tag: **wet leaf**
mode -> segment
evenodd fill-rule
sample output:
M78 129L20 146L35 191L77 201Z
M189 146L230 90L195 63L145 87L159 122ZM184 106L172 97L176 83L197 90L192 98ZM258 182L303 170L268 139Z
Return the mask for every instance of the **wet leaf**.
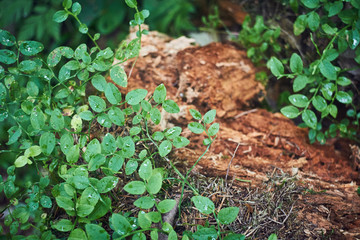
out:
M140 195L144 193L145 191L145 184L143 182L139 181L132 181L130 182L124 186L124 190L131 194L138 195Z
M201 213L206 214L212 214L215 209L214 203L208 198L207 197L199 196L193 196L191 199L195 206Z
M19 47L21 53L26 56L32 56L37 54L43 51L44 47L42 43L35 41L22 41Z
M127 77L126 73L122 67L120 66L114 66L110 71L110 76L113 81L117 84L122 87L127 87Z

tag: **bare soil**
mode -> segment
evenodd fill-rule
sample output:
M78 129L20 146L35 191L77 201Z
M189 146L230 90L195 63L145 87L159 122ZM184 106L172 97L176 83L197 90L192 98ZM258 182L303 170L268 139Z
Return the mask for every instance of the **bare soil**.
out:
M146 88L151 94L157 85L164 83L168 92L168 97L179 104L181 111L173 117L163 112L162 130L175 124L183 127L183 135L189 138L191 144L185 148L176 151L176 157L191 166L206 149L202 144L204 137L190 133L186 126L192 120L188 110L193 107L204 113L212 108L217 110L216 121L220 123L220 131L210 150L199 163L194 171L209 177L222 177L238 188L254 188L269 180L269 175L277 169L297 179L296 184L305 190L298 194L291 212L295 224L277 223L279 231L278 236L286 238L286 232L295 230L290 228L297 228L296 239L360 239L360 198L356 192L357 186L360 182L360 175L356 168L350 147L351 142L339 138L330 140L324 145L310 144L307 135L309 130L300 128L279 113L274 113L258 108L266 93L264 87L254 79L256 70L244 52L234 45L230 44L213 43L203 47L196 46L193 40L183 37L175 40L153 31L143 39L143 47L134 69L131 70L132 62L128 62L125 68L128 72L132 71L129 81L129 89ZM238 205L245 204L237 201Z

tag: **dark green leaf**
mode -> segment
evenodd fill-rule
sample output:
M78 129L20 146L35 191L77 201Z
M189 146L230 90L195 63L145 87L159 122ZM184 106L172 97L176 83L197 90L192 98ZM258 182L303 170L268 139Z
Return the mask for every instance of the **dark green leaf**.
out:
M318 96L315 97L312 101L312 103L316 110L318 110L320 112L324 111L326 109L327 105L326 100L322 97L318 95Z
M101 193L106 193L110 191L114 188L115 188L118 182L118 178L114 176L107 176L103 178L97 183L97 188L100 194Z
M51 228L54 228L59 231L64 232L68 232L72 230L73 224L70 220L66 219L62 219L51 226L53 227Z
M50 121L51 127L57 131L61 131L64 127L64 118L62 114L59 109L55 109L52 113L50 119Z
M0 62L3 63L8 64L12 64L16 62L17 61L17 57L15 53L9 50L5 49L1 49L0 52Z
M33 41L25 41L21 42L21 43L19 47L20 51L23 55L29 56L32 56L37 54L41 52L44 48L43 44L39 42Z
M81 217L85 217L89 215L94 209L94 206L87 204L83 204L79 203L81 204L77 204L76 210L77 216Z
M88 217L90 220L94 220L99 219L105 215L111 208L111 199L107 197L102 197L103 199L103 201L99 201L95 207L94 210Z
M52 206L52 202L50 198L51 197L45 196L47 195L42 195L40 199L40 203L42 207L47 208L51 208Z
M328 11L329 13L328 12L328 17L331 17L336 15L342 10L343 6L343 5L342 1L335 1L337 2L330 3L330 6Z
M320 18L318 14L314 11L313 11L309 13L306 20L307 22L307 24L310 30L314 32L315 31L319 28L320 22Z
M117 147L116 145L116 141L112 134L108 133L104 136L104 137L102 141L101 145L103 152L107 154L112 153L114 153Z
M118 235L122 236L132 231L131 225L130 224L127 219L123 216L119 214L115 213L113 215L112 213L111 221L114 228L114 230ZM98 240L100 240L99 238Z
M32 125L34 129L39 130L41 130L45 125L45 116L43 112L42 111L39 106L36 106L31 113L30 120Z
M318 7L319 4L319 0L301 0L302 3L308 8L312 9Z
M328 110L330 114L333 118L336 118L338 111L337 107L335 106L337 105L331 104L328 106Z
M71 210L75 210L74 205L74 203L71 198L62 196L58 196L57 198L56 196L56 202L58 206L66 210L73 211Z
M50 155L52 152L55 146L56 142L55 136L53 133L49 132L44 132L40 137L39 144L43 153L46 155Z
M9 139L7 143L5 144L10 145L14 143L17 142L22 133L21 127L20 129L18 126L14 126L12 127L7 131L9 135Z
M1 44L5 46L9 46L7 47L13 46L15 45L16 41L15 37L13 35L7 31L0 29L0 44Z

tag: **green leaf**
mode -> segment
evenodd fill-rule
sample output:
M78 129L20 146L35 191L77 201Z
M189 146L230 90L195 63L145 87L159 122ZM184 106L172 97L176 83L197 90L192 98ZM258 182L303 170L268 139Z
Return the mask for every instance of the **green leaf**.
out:
M129 130L130 137L131 136L133 136L139 134L141 132L141 128L137 126L133 127Z
M9 135L9 139L7 143L5 144L10 145L14 143L17 142L22 133L22 132L21 128L17 127L18 126L14 126L12 127L7 131ZM41 140L40 141L41 143Z
M106 193L110 191L114 188L115 188L118 182L118 178L114 176L107 176L103 178L97 183L97 188L100 194L101 193Z
M43 153L46 155L50 155L54 149L56 142L55 136L53 133L49 132L44 132L40 137L39 144Z
M105 96L110 103L114 105L119 103L122 100L120 91L119 90L115 85L111 83L107 83L105 90Z
M312 100L312 103L316 110L318 110L320 112L324 111L326 109L327 105L326 100L322 97L318 95Z
M125 117L123 113L120 109L116 107L112 107L109 111L108 113L109 119L110 117L111 122L119 126L123 126L125 122Z
M159 153L161 157L163 157L167 155L171 152L172 148L172 143L168 140L166 140L162 142L159 147Z
M99 91L104 92L106 88L107 84L107 82L103 76L98 74L94 76L91 81L92 85Z
M3 63L8 64L12 64L16 62L17 61L17 57L15 53L9 50L5 49L1 49L0 52L0 62Z
M123 138L123 146L121 152L122 156L126 158L130 158L134 155L135 151L135 144L133 140L130 136L127 136Z
M79 32L83 34L87 34L88 32L88 28L86 24L83 23L79 25Z
M245 240L246 238L246 236L241 234L235 234L231 233L224 238L222 239L225 240Z
M58 196L57 198L56 196L56 202L58 206L68 211L72 211L75 210L74 205L74 203L71 198L62 196Z
M219 211L218 216L219 220L221 224L229 224L235 221L239 212L239 208L237 207L226 207L228 208L224 208Z
M331 17L336 15L343 9L343 5L342 1L335 1L337 2L329 3L330 6L328 12L328 17Z
M296 77L293 83L293 91L296 92L297 92L305 88L308 82L308 78L307 77L303 75L298 75L300 76Z
M343 91L339 91L336 95L336 99L340 102L344 104L348 104L352 102L352 98L348 93Z
M68 240L86 240L88 239L85 233L82 229L78 228L77 228L73 230L70 234L68 238Z
M302 119L307 126L313 129L316 129L317 123L317 118L315 114L312 110L305 110L302 114Z
M96 155L92 157L88 165L89 172L90 171L94 171L100 168L100 166L101 166L106 162L106 158L105 155L101 154L96 154Z
M114 155L109 161L108 166L112 171L117 172L122 168L124 162L124 158L122 158L122 157L118 155Z
M337 28L333 28L327 24L323 24L322 27L323 31L327 34L329 35L333 35L336 34L337 30Z
M202 118L202 116L200 112L194 109L190 109L189 111L192 116L195 120L201 120Z
M205 228L205 227L198 230L194 233L193 232L192 238L193 236L194 240L198 240L213 239L217 239L218 237L217 232L215 228Z
M0 29L0 44L2 44L2 45L10 47L15 45L16 44L16 40L14 36L10 33L7 31Z
M212 214L215 209L214 203L208 198L207 197L199 196L193 196L191 199L195 206L201 213L206 214Z
M165 200L164 200L158 203L157 208L160 213L166 213L170 211L175 207L176 203L176 201L172 199L167 199Z
M70 124L72 129L74 129L74 132L79 133L82 129L82 120L80 116L76 114L74 115L73 116L71 120L71 124Z
M72 7L72 11L74 15L79 15L81 11L81 5L77 2L75 2Z
M298 109L296 107L292 106L287 106L285 107L284 107L280 110L282 114L288 118L292 119L297 117L300 114Z
M152 164L150 160L148 159L146 159L140 166L139 170L139 174L140 178L144 179L142 180L148 181L152 175Z
M110 237L106 230L97 224L91 224L89 223L85 225L85 229L89 240L103 240L110 239Z
M15 167L20 168L26 165L29 161L28 157L26 156L19 156L15 161L14 163Z
M89 181L88 177L84 176L74 176L71 178L69 178L69 183L73 185L76 189L84 189L88 187L89 185Z
M66 154L73 145L74 141L73 137L68 133L64 134L63 134L60 139L60 146L63 153Z
M173 145L177 148L181 148L187 146L190 142L187 138L180 136L176 136L178 137L175 137L173 141Z
M39 42L33 41L22 41L19 47L21 53L26 56L32 56L37 54L41 52L44 48L43 44Z
M53 16L53 21L57 22L58 23L64 22L68 17L68 13L64 10L60 10L56 12Z
M339 77L336 81L337 84L341 86L347 86L351 84L352 83L351 80L345 77Z
M152 198L148 196L143 196L145 197L141 197L134 202L134 205L139 208L144 209L149 209L153 207L155 203L155 200Z
M176 113L180 112L179 106L172 100L165 100L162 105L163 109L167 112L170 113Z
M219 123L215 123L211 125L208 130L208 134L209 136L213 136L216 135L219 130Z
M301 33L305 31L306 27L306 22L307 18L306 15L302 15L298 16L293 25L293 31L295 36L299 36Z
M82 193L80 199L80 204L82 204L94 206L97 204L100 198L100 194L92 187L87 187ZM94 209L93 207L92 211Z
M137 1L135 0L125 0L125 3L131 8L136 8L137 6Z
M25 153L23 154L27 157L35 157L41 154L41 148L38 146L36 145L31 146L30 148L26 149Z
M140 195L144 193L146 188L144 183L140 181L132 181L130 182L124 186L124 190L131 194L138 195Z
M51 208L52 206L52 202L50 198L51 197L45 196L47 195L42 195L40 199L40 203L42 207L47 208Z
M125 170L125 174L128 175L132 174L137 170L138 166L138 162L135 160L130 160L126 163Z
M121 236L122 236L132 231L132 229L130 224L127 219L123 216L119 214L115 213L113 213L111 218L111 222L115 232ZM99 238L98 240L100 240Z
M141 102L141 106L143 109L143 110L147 112L151 111L152 108L151 104L147 101L146 100L142 100Z
M107 154L112 153L114 153L117 147L116 145L116 141L112 134L108 133L104 136L104 137L102 141L101 145L103 152Z
M267 66L271 71L274 76L279 77L284 73L284 67L280 60L275 57L271 57L271 59L267 62Z
M85 111L83 111L79 113L79 115L81 118L82 119L86 121L91 121L94 117L93 113L91 111L87 110Z
M209 124L213 122L215 120L216 114L216 110L214 109L209 111L204 115L203 120L205 124Z
M335 106L337 105L331 104L329 105L328 106L328 110L330 114L333 118L336 118L338 111L337 107Z
M97 96L92 95L91 97L90 95L88 99L90 107L96 112L102 112L106 109L106 105L105 101L101 98Z
M150 112L150 117L154 124L156 124L156 125L160 123L161 119L161 114L160 110L156 108L152 108Z
M147 215L150 220L155 223L159 223L161 220L161 215L160 213L156 211L157 212L149 212Z
M144 99L146 96L148 92L147 90L143 89L137 89L130 91L126 96L125 98L128 104L132 105L136 105L140 103L140 101Z
M154 172L153 170L153 173L148 182L146 186L147 190L150 194L157 194L160 190L162 186L162 176L160 172Z
M307 22L307 24L309 28L312 32L314 32L319 28L320 22L320 18L318 14L314 11L313 11L309 13L306 20Z
M59 231L64 232L68 232L72 230L73 224L70 220L66 219L62 219L51 226L53 227L51 228L54 228Z
M328 61L332 61L336 59L339 55L338 51L337 50L332 48L333 49L330 49L326 51L324 51L324 59Z
M103 201L99 201L96 205L93 212L87 217L91 220L101 219L99 218L103 217L111 208L111 199L105 196L106 197L102 197L103 199Z
M69 163L73 163L72 164L77 162L79 158L80 154L80 152L79 145L77 144L75 145L74 145L70 148L66 154L66 159Z
M164 138L164 134L162 132L156 131L158 132L154 132L152 136L152 138L156 141L160 141Z
M332 98L332 96L335 90L335 84L331 83L326 83L326 85L325 83L321 89L322 95L326 98L324 99L331 100Z
M298 74L302 72L303 68L303 63L301 58L298 54L294 53L293 53L290 59L290 68L293 73L298 73Z
M41 130L45 125L45 116L43 112L42 111L39 106L35 106L37 107L34 107L32 112L31 113L30 118L31 124L33 127L33 128L37 130Z
M112 123L108 115L104 113L101 113L97 118L97 122L102 126L106 128L110 128L112 125Z
M359 9L360 9L360 1L358 0L350 0L351 5L356 8Z
M77 216L81 217L85 217L89 215L94 209L94 206L86 204L78 204L76 208L76 210Z
M288 98L291 104L292 104L297 107L303 108L307 105L309 100L308 99L305 95L299 94L295 94L290 96L288 97L290 98Z
M152 224L151 220L147 217L147 214L143 211L139 211L138 216L138 222L139 226L143 229L146 229L151 227L151 222ZM146 239L146 237L144 236L145 238L143 239ZM134 238L135 237L131 238L134 239Z
M109 59L113 56L114 56L114 52L112 51L110 47L105 48L107 49L102 50L97 53L96 58L100 58Z
M72 5L72 0L64 0L62 3L62 4L65 9L69 9Z
M180 127L173 127L169 129L165 132L165 136L169 139L173 139L181 134L182 130Z
M161 85L157 86L154 92L153 97L155 102L158 103L163 103L165 100L167 91L166 90L166 86L165 88L164 84L159 84Z
M308 8L313 9L319 6L319 0L301 0L302 3Z
M35 71L35 70L39 70L41 67L41 63L40 63L37 61L27 60L25 60L19 63L18 68L21 72L27 73L31 73ZM36 93L35 97L37 95ZM32 80L31 82L33 82Z
M204 132L204 130L205 130L203 125L197 122L192 122L188 124L188 129L189 127L190 131L196 134L200 134Z
M126 73L122 67L117 65L118 66L114 66L110 71L110 76L113 81L117 84L122 87L127 87L127 77Z

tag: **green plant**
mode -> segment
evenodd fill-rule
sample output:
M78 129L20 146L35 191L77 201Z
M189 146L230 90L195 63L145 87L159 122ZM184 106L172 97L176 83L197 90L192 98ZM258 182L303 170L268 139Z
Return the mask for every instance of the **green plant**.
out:
M52 18L59 23L64 22L70 15L78 24L79 31L90 38L95 46L90 48L85 44L79 45L75 50L66 46L58 47L51 51L46 60L36 56L46 48L38 41L17 41L8 31L0 30L0 43L5 49L0 49L0 121L9 123L7 146L0 153L10 152L16 155L16 159L7 169L7 174L1 177L0 190L9 202L1 212L6 214L4 221L4 229L1 225L0 232L13 239L24 239L23 231L27 231L27 239L53 239L57 238L80 239L110 239L110 235L115 239L144 239L149 236L153 239L158 239L158 233L167 234L169 239L177 239L177 234L168 222L163 221L162 216L176 207L176 201L165 197L162 190L165 174L163 162L176 173L182 182L181 200L186 186L195 195L190 199L201 214L215 216L217 227L198 227L198 231L182 235L182 239L203 239L210 236L214 239L244 239L243 235L220 231L222 227L233 222L240 209L236 207L226 207L217 212L212 201L208 198L199 195L198 191L187 180L190 173L210 147L219 129L219 123L214 123L216 110L211 110L202 116L197 110L191 109L190 113L196 121L189 123L188 127L194 134L207 134L203 144L207 147L204 153L192 167L183 175L167 157L173 148L180 148L189 144L189 140L179 134L183 131L179 126L161 131L151 132L150 123L159 124L161 119L160 107L168 113L179 113L179 107L172 99L166 99L166 87L160 84L149 98L147 89L135 89L123 96L118 87L127 87L127 76L120 64L138 55L141 45L141 37L148 32L140 28L149 14L148 10L139 11L136 0L125 0L128 7L135 10L134 18L129 24L138 27L137 38L128 43L124 43L115 53L110 48L102 49L96 44L100 34L90 35L87 26L78 17L82 9L80 3L69 0L63 0L64 9L56 12ZM136 199L133 203L135 212L120 212L114 209L114 199L117 191L125 191ZM33 181L19 182L20 171L25 168L35 168L37 173ZM96 128L104 128L105 134L96 135ZM105 81L105 73L109 74L114 83ZM119 128L117 136L112 133L115 126ZM97 91L91 90L90 83ZM118 64L113 64L115 58Z
M286 73L282 62L274 56L268 61L267 65L273 74L278 78L285 77L293 79L293 90L296 94L289 96L290 105L281 109L281 111L287 118L296 118L300 116L306 126L310 128L309 135L310 142L318 141L325 144L326 139L330 137L335 137L339 131L341 136L353 139L358 140L359 122L360 115L357 103L353 101L354 93L349 89L352 82L348 77L350 69L343 68L339 67L337 60L342 53L349 51L355 53L355 60L359 65L360 61L359 41L360 39L358 20L358 11L360 8L360 2L353 0L348 2L338 1L315 1L301 0L301 4L305 7L306 14L299 15L294 23L294 35L301 35L306 29L310 29L310 38L318 56L310 61L309 65L303 63L308 61L304 59L294 52L290 59L290 73ZM347 108L346 117L338 121L338 108L344 106ZM327 129L322 123L325 118L329 118L332 123ZM321 42L326 42L325 48L320 46L315 41ZM297 93L301 91L305 94Z

